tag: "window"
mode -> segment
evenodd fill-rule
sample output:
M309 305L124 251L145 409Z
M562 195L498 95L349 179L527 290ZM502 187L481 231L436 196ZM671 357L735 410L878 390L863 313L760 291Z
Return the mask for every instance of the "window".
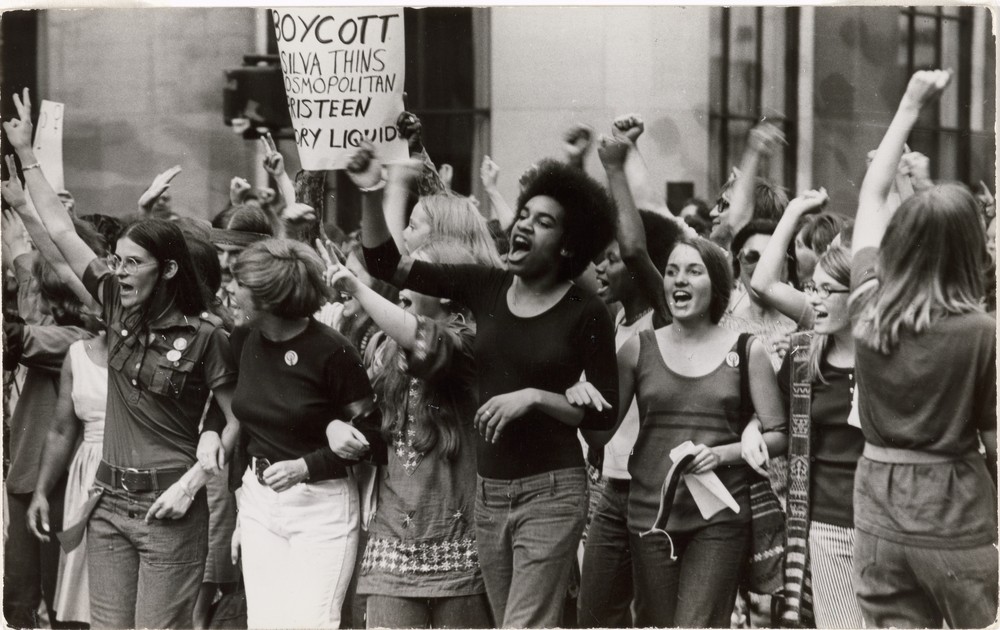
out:
M739 164L749 130L764 117L784 131L788 145L762 167L761 173L776 182L788 186L795 183L795 163L798 62L798 9L770 7L742 8L726 8L716 7L711 9L710 151L709 184L712 195L727 180L732 167Z
M953 86L944 92L939 100L924 109L909 139L910 148L925 154L931 159L931 176L935 179L964 181L971 184L978 183L972 181L972 131L970 123L970 107L974 79L972 70L974 9L970 7L950 6L941 7L924 6L903 8L899 15L899 65L905 69L907 78L919 69L950 69L954 71ZM992 185L993 176L986 180Z

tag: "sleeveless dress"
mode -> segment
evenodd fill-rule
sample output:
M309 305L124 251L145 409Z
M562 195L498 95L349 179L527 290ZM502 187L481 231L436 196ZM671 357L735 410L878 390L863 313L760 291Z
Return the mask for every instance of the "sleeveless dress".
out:
M80 519L82 509L94 484L97 468L101 460L108 381L107 368L97 365L87 354L83 340L70 345L69 354L73 376L72 398L76 415L83 425L82 440L69 466L64 503L63 523L74 523ZM59 621L90 622L89 583L85 543L68 553L61 551L55 599L55 607Z

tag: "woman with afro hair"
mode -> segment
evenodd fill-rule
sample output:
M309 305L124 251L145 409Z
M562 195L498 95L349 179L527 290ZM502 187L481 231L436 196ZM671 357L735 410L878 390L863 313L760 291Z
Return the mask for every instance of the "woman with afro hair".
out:
M477 498L474 518L479 559L496 624L505 627L558 627L574 557L584 525L587 506L586 474L577 429L611 429L616 419L617 385L613 324L599 297L571 282L608 243L614 231L614 205L604 188L581 171L553 161L542 161L518 198L516 218L510 230L510 249L505 270L478 265L446 265L416 261L400 255L385 225L379 194L381 169L369 148L363 148L349 167L353 180L365 192L361 234L368 266L374 276L421 293L454 300L472 310L477 326L474 350L478 374L477 447ZM573 406L563 393L578 381L582 372L604 400L591 407ZM410 187L418 172L407 166L390 171L388 187ZM474 515L454 514L455 519L469 519Z

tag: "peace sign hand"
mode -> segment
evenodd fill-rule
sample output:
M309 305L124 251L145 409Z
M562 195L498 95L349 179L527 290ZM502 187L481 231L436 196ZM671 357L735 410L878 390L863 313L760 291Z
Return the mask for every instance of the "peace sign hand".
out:
M317 238L315 242L316 249L325 265L324 280L328 286L338 291L342 291L354 295L362 285L353 272L340 262L340 256L335 246L331 241L326 243Z
M23 101L16 93L12 96L18 113L18 117L2 124L3 128L11 145L18 152L31 148L33 133L33 126L31 120L31 102L28 88L23 89Z

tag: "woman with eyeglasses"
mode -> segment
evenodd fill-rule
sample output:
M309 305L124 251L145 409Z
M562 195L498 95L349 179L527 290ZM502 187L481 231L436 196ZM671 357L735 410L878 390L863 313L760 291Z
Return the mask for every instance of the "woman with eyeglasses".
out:
M855 554L854 576L860 608L868 627L983 627L995 623L998 605L997 504L996 470L997 434L996 320L983 311L983 270L988 264L981 213L969 189L955 184L937 185L911 196L892 213L883 209L906 139L925 107L930 105L951 81L951 71L920 71L913 75L862 184L853 243L851 318L855 341L860 420L865 442L854 485Z
M806 493L798 492L794 483L788 493L789 513L806 515L802 530L807 535L798 549L794 544L786 545L786 567L797 563L794 554L808 550L813 592L813 613L818 628L862 627L863 622L852 579L855 535L853 501L854 476L864 443L853 402L855 393L854 362L855 343L851 331L848 309L851 261L851 251L841 246L830 247L818 260L809 283L800 291L780 280L790 240L801 217L818 211L827 201L826 191L809 191L792 200L755 269L752 285L763 300L786 315L799 315L807 308L814 323L811 335L802 336L782 363L778 378L786 410L792 412L794 385L808 384L810 394L808 412L808 450L801 451L795 427L790 426L789 460L799 458L803 465L790 472L805 481ZM744 452L762 454L754 463L761 466L766 461L756 420L743 436Z
M96 627L185 627L191 624L192 609L202 578L206 554L208 513L205 493L200 491L210 473L218 470L218 458L196 456L201 443L205 454L218 455L219 431L198 432L198 426L210 389L231 421L230 403L236 375L225 333L199 315L206 310L207 293L197 276L180 229L165 220L144 220L131 225L119 239L115 255L102 260L75 234L70 217L41 170L31 146L30 100L25 89L23 102L14 95L18 116L2 126L20 158L27 186L39 215L67 263L100 305L108 336L108 394L102 459L96 475L100 496L90 507L87 541L91 596L91 624Z

